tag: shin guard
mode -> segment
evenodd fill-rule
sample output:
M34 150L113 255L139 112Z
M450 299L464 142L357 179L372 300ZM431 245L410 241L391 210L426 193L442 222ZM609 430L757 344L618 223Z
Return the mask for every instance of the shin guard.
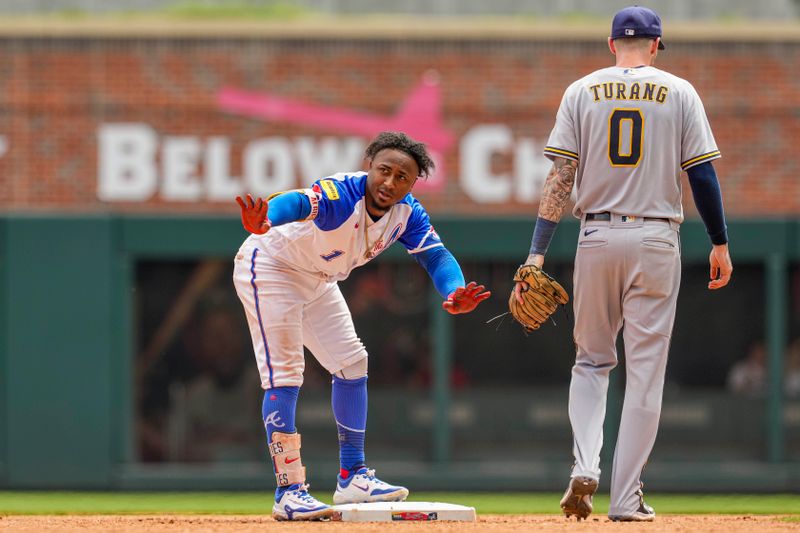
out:
M301 484L305 482L305 468L302 464L300 455L301 441L301 437L299 433L285 433L273 431L271 437L271 441L269 445L270 454L272 459L276 476L277 486L282 487L297 484Z

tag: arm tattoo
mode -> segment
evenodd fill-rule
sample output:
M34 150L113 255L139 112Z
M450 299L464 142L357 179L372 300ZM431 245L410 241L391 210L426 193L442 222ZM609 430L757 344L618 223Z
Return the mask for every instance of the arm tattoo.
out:
M538 216L553 222L559 222L572 191L575 179L578 162L563 158L555 157L553 166L546 179L539 208Z

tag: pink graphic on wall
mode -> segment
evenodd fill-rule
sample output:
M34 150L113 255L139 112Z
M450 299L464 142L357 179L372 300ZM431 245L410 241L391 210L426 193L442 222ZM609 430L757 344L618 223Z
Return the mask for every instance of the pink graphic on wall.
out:
M228 87L218 91L217 102L220 108L227 112L255 119L279 121L316 127L345 134L358 135L370 138L382 131L391 130L404 132L416 140L426 143L436 164L436 172L426 181L421 179L414 188L418 190L436 191L441 189L445 181L444 155L454 143L454 136L444 127L441 115L441 100L438 72L428 70L420 83L402 103L398 112L391 116L385 116L361 112L345 108L324 106L261 93L250 92Z

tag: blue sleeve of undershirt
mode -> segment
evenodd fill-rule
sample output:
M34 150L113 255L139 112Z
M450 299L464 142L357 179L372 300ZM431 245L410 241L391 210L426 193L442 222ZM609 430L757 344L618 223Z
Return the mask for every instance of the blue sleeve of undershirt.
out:
M555 230L558 226L558 222L554 222L541 217L537 217L529 253L532 255L535 254L544 256L546 254L553 237Z
M417 262L427 271L433 282L436 289L443 298L446 298L459 287L465 287L465 281L460 267L454 256L444 246L438 246L413 255Z
M306 219L311 212L311 203L306 195L296 192L290 192L278 196L269 201L268 214L268 219L273 226L277 226L296 221Z
M711 162L706 162L688 169L687 173L695 204L704 223L712 243L716 245L726 244L728 240L727 230L723 207L721 191L717 176Z

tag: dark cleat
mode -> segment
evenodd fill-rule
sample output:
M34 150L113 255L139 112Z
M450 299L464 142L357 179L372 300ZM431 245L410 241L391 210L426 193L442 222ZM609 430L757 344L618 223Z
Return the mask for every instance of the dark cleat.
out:
M593 509L592 502L592 498L598 487L598 480L589 477L579 476L572 478L566 491L560 503L560 505L566 517L576 516L578 520L585 519L591 514Z

